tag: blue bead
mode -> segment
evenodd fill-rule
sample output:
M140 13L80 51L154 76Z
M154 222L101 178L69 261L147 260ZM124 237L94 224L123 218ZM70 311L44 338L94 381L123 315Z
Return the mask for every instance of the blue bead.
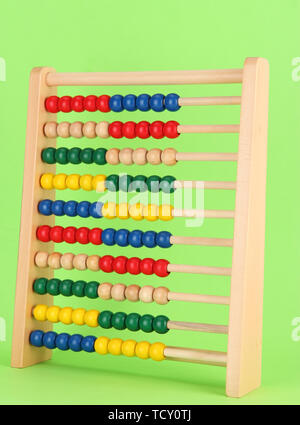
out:
M137 108L136 103L136 99L137 99L135 95L131 94L127 95L126 95L123 100L123 107L128 111L135 111Z
M179 95L178 95L174 93L169 93L165 98L165 106L168 111L176 111L180 109L180 107L178 103Z
M101 218L102 216L102 211L103 203L101 202L95 202L90 205L89 212L90 216L94 217L95 218Z
M57 348L56 347L56 341L57 333L52 331L48 331L50 332L46 332L43 337L43 344L46 348L51 349Z
M152 110L158 112L163 112L161 111L165 110L164 101L164 95L162 94L156 94L152 96L150 100L150 106Z
M123 96L121 95L114 95L110 98L109 102L109 106L111 110L115 112L119 112L123 111L124 107L123 106Z
M130 232L128 240L129 244L134 247L138 248L143 246L142 238L143 234L143 232L139 230L134 230Z
M81 345L82 350L86 351L87 352L93 352L95 351L94 346L94 342L95 344L96 337L92 336L87 336L82 338Z
M145 246L149 248L152 248L157 246L156 239L157 233L154 231L145 231L142 237L142 241Z
M64 206L64 213L68 216L73 217L77 215L77 207L78 203L75 201L67 201Z
M67 333L60 333L62 334L58 334L56 338L56 347L61 350L65 351L69 349L69 341L70 335Z
M145 111L145 112L150 110L151 109L150 106L149 101L150 103L150 96L147 94L142 94L138 96L136 100L136 104L137 108L141 111Z
M61 200L57 200L53 202L52 205L51 209L53 214L57 216L62 216L66 213L64 213L64 208L65 202Z
M42 215L50 216L52 213L51 206L53 201L48 199L43 199L45 200L40 201L38 205L38 209L39 213L44 214Z
M77 208L77 214L81 217L86 218L90 216L89 210L91 203L87 201L81 201L83 202L79 202Z
M36 330L31 332L29 339L30 344L37 347L42 347L43 345L43 340L44 332L40 330Z
M115 234L115 242L120 246L125 247L129 245L128 239L129 235L130 232L126 229L119 229Z
M170 232L164 231L162 231L158 233L156 239L157 245L162 248L167 248L171 247L170 238L172 236Z
M69 347L72 351L77 352L81 351L82 350L81 345L82 340L83 336L79 334L74 334L70 336L69 341Z
M115 240L114 238L116 230L115 232L115 230L111 228L108 228L103 230L101 235L102 241L105 245L111 246L115 245Z

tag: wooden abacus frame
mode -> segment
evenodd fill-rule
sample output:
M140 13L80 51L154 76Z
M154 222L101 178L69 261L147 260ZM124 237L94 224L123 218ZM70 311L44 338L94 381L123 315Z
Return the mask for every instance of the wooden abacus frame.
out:
M57 73L52 68L34 68L31 74L30 82L21 221L12 353L12 367L25 367L51 358L51 350L44 348L37 349L29 344L29 333L38 326L32 316L32 306L41 303L52 304L52 296L42 296L33 292L32 283L34 279L41 276L41 269L35 266L34 255L43 245L35 236L37 227L41 224L54 225L54 216L43 217L37 212L38 201L45 196L53 200L53 191L43 191L39 183L42 172L41 152L45 145L43 126L46 121L55 119L54 115L45 111L44 103L47 96L56 95L56 86L81 85L93 86L116 85L221 84L228 83L242 83L242 97L197 98L199 104L241 104L237 177L236 186L236 198L231 281L230 309L228 331L228 346L227 353L207 352L203 350L189 350L189 356L184 352L179 360L195 361L200 363L217 364L227 367L226 392L228 396L239 397L258 387L261 379L262 311L263 291L265 215L265 197L268 103L268 62L262 58L247 58L242 69L187 71L92 73ZM39 328L45 331L52 329L49 322L38 322ZM52 269L42 269L43 277L53 278ZM202 126L202 132L214 132L213 126ZM186 98L183 104L188 105L196 104L192 98ZM56 146L56 139L47 139L47 146ZM55 165L48 165L47 171L55 174ZM173 347L166 348L171 352ZM222 132L222 128L214 130Z

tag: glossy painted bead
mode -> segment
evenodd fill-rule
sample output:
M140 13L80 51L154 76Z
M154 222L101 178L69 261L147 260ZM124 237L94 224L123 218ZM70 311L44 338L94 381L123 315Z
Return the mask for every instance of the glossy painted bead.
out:
M111 246L115 245L115 233L116 233L115 229L109 228L105 229L103 229L102 234L102 242L106 245Z
M94 228L89 230L89 242L95 245L99 245L102 244L102 229L98 228Z
M53 278L54 279L49 279L47 283L47 293L54 296L59 295L60 291L59 286L60 288L60 281L59 279Z
M33 291L41 295L43 295L47 293L46 285L48 280L45 278L39 278L35 280L33 284Z
M56 348L56 341L57 333L52 331L49 331L45 333L43 337L43 344L46 348L51 349L52 349Z
M153 248L157 246L156 239L156 235L158 234L154 231L147 231L143 233L142 237L142 241L143 245L144 245L149 248Z
M56 148L55 157L56 162L63 165L68 163L69 162L68 157L68 149L63 147L57 149Z
M71 226L67 227L63 230L63 240L68 243L72 244L76 242L76 230L78 230L74 227Z
M122 344L123 343L122 339L116 338L114 338L110 340L108 344L108 352L113 355L119 355L121 354L121 350Z
M46 97L45 104L45 109L49 112L53 113L57 113L59 111L58 104L58 99L60 99L56 96L51 96L47 98Z
M79 156L80 160L81 161L86 164L91 164L93 161L93 156L94 150L91 148L85 148L83 149L82 149Z
M109 273L113 272L113 265L114 257L110 255L104 255L106 256L102 256L99 261L99 265L101 270L107 273Z
M153 270L155 262L155 260L151 258L144 258L143 260L142 258L140 265L140 269L141 273L148 275L149 275L153 274Z
M69 347L72 351L76 352L80 352L82 350L81 345L83 336L78 334L74 334L70 336L69 341Z
M96 111L97 109L97 96L93 95L89 95L84 98L84 106L85 110L92 112Z
M136 96L132 94L127 94L123 99L123 107L128 111L134 111L137 109L136 102Z
M77 214L82 217L84 218L89 217L90 213L89 215L90 202L86 201L81 201L83 202L79 202L77 206Z
M95 351L94 346L95 340L96 342L96 337L92 336L87 336L82 338L81 345L82 350L86 351L87 352L93 352Z
M119 256L115 258L113 262L113 268L116 273L120 274L124 274L127 272L127 268L126 266L128 259L127 257L123 256Z
M143 235L143 232L139 230L134 230L130 232L128 237L128 241L130 245L136 248L142 247L143 245L142 239Z
M39 226L36 233L37 239L43 242L49 242L50 240L50 226L44 225L43 226Z
M156 94L150 97L150 106L152 110L156 112L160 112L164 111L165 107L164 102L164 95L162 94Z
M153 321L154 317L153 316L149 314L142 315L139 321L140 329L144 332L149 333L153 331Z
M49 306L46 313L46 319L51 322L54 323L58 323L60 319L59 320L59 316L60 310L61 310L59 306L57 306L51 305L53 306Z
M48 199L43 199L45 200L40 201L38 205L38 211L42 214L46 216L48 216L52 214L52 210L51 209L52 205L52 201Z
M109 112L111 110L109 106L110 96L106 95L102 95L98 97L97 102L97 109L102 112L104 113Z
M29 341L31 345L38 347L42 347L43 345L43 340L44 332L41 330L35 330L30 333Z
M98 291L99 283L94 281L92 281L87 283L86 283L84 291L85 296L92 299L98 298Z
M134 219L135 220L139 221L143 219L143 211L144 205L140 203L135 203L137 204L130 205L129 209L129 213L130 217Z
M132 184L133 178L131 175L126 174L119 176L119 190L125 192L131 192L129 191L133 190L132 188Z
M125 247L129 245L129 243L128 241L130 232L126 229L119 229L119 230L115 232L114 237L115 243L120 246Z
M149 191L153 193L158 193L160 190L160 181L161 181L160 177L156 175L152 175L146 179L146 182L148 190Z
M80 156L81 152L81 149L77 147L72 147L74 148L69 149L67 154L68 158L68 161L73 164L80 164L81 162Z
M55 155L56 149L51 147L47 148L42 150L42 161L48 164L53 164L56 162Z
M172 246L171 242L170 244L171 233L166 231L162 231L158 233L157 234L156 241L158 246L162 248L168 248Z
M107 176L98 174L99 175L94 176L92 180L92 188L97 192L103 192L106 190L105 185L106 177Z
M124 355L128 357L134 357L135 355L135 350L137 342L133 340L125 340L122 344L121 350L123 355Z
M168 266L169 262L167 260L163 259L160 259L155 261L153 269L154 272L157 276L164 277L168 276L170 272L168 272Z
M102 218L102 211L103 203L101 202L95 202L91 204L89 208L89 213L92 217L97 218Z
M46 173L41 176L40 183L41 187L46 190L50 190L53 189L53 181L54 175L51 173Z
M175 177L171 176L165 176L161 179L160 186L161 190L165 193L173 193L174 191L174 181L176 180Z
M125 325L127 315L123 312L118 312L113 314L111 324L112 322L112 325L115 329L122 330L126 329L126 323Z
M77 215L77 209L78 203L75 201L66 201L64 207L64 211L67 216L69 216L73 217Z
M85 244L89 243L89 228L85 227L81 227L76 230L76 242L80 243L81 244Z
M58 243L64 242L63 241L63 232L64 228L61 226L53 226L50 230L50 238L53 242Z
M36 320L41 321L45 321L46 319L47 307L48 309L47 305L41 304L37 304L33 309L33 316Z
M123 123L119 121L115 121L110 124L109 125L109 130L108 128L109 134L110 136L118 139L123 137L122 129L123 125Z
M139 258L135 257L130 257L132 258L129 258L126 265L127 271L127 272L131 274L136 275L140 273L140 265L141 261Z
M93 176L88 174L80 176L80 180L79 181L81 189L88 191L91 191L93 188L92 184L93 178Z
M85 318L86 310L82 308L77 308L73 310L72 315L72 322L77 325L81 326L85 324Z
M146 205L143 210L143 215L146 220L151 221L156 221L158 218L158 206L154 204L148 204L150 205Z
M106 164L106 154L107 150L103 148L98 148L93 151L93 158L92 158L94 163L99 165L103 165Z
M169 320L169 318L163 315L159 315L153 319L153 328L157 333L164 334L168 332L169 330L167 326L167 324Z
M86 282L84 281L79 281L73 282L72 287L72 291L73 295L77 296L78 297L83 297L84 295Z
M165 98L164 102L165 106L168 111L176 111L180 109L180 107L178 103L179 97L180 96L174 93L169 93Z
M177 128L179 125L179 123L175 121L169 121L165 123L163 131L164 131L164 136L172 139L175 138L177 138L179 135Z
M112 319L113 313L110 311L101 311L98 317L98 322L99 326L103 328L108 329L112 327Z
M150 96L147 94L142 94L138 96L136 100L136 104L137 108L141 111L148 111L151 109L150 106Z
M171 205L164 204L159 206L159 219L164 221L168 221L172 219L173 217L172 213L173 209L173 206Z
M136 137L136 133L135 129L136 127L136 123L132 121L128 121L123 124L122 131L123 137L125 137L129 139L132 139Z
M136 331L140 330L140 327L139 323L140 319L141 316L137 313L131 313L127 315L126 318L125 324L128 330L132 331Z
M63 216L65 214L64 209L65 202L61 200L57 200L53 202L51 208L52 213L57 216Z
M71 112L72 108L71 106L71 102L72 98L69 96L63 96L58 99L58 105L59 111L66 113Z
M112 202L107 202L103 205L102 209L102 213L103 217L110 219L112 219L116 217L116 204Z
M67 333L61 333L57 335L56 340L56 347L61 350L65 351L69 349L69 341L70 335Z
M136 356L142 359L148 359L149 357L150 343L145 341L141 342L138 342L136 346L135 351Z
M164 349L166 348L165 344L158 342L154 343L152 343L149 350L149 355L151 359L157 361L161 361L165 359L164 353Z
M95 342L94 346L95 350L98 354L102 354L103 355L108 353L108 344L110 340L110 339L104 336L100 337L98 337Z
M155 121L151 123L149 128L150 136L156 139L160 139L164 137L164 133L163 131L164 127L164 123L161 121Z
M141 121L136 124L135 131L136 137L138 137L142 139L145 139L150 137L150 130L149 132L150 123L146 121Z
M73 281L68 279L66 279L61 281L59 289L60 290L60 294L64 296L69 296L73 295L72 291L72 287Z
M98 321L99 311L95 310L89 310L85 312L84 318L85 324L91 327L98 327Z
M131 184L131 189L134 191L138 192L138 193L147 191L146 176L142 175L138 175L134 177Z
M110 174L112 175L107 176L105 182L105 188L110 191L113 192L117 192L119 189L119 175L115 174Z
M73 97L71 101L71 106L73 111L78 112L83 112L84 110L84 97L80 95L76 95L78 96Z
M123 106L123 96L121 95L114 95L110 98L109 102L109 106L111 110L115 112L119 112L123 111L124 107Z
M80 175L78 174L71 174L67 176L66 180L66 184L67 188L71 189L72 190L78 190L80 187Z
M59 314L59 321L67 325L72 323L72 315L73 309L70 307L63 307L65 308L61 308Z
M116 216L121 219L128 219L129 217L129 208L127 203L121 203L116 205Z
M65 190L66 188L66 181L67 175L63 173L59 173L61 174L56 174L53 178L53 187L58 190Z

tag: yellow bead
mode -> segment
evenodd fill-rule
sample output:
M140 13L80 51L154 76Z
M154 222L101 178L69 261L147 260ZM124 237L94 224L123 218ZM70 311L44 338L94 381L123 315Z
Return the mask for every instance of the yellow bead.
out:
M76 174L70 174L72 175L68 175L66 179L66 184L67 188L71 189L72 190L78 190L80 187L79 181L80 177L80 175Z
M110 340L108 344L108 352L111 354L116 355L120 355L121 353L121 349L123 341L123 340L118 338L114 338Z
M80 177L80 185L81 189L88 191L91 191L93 188L92 184L93 178L93 176L87 174Z
M43 304L39 304L35 306L33 310L33 315L36 320L41 321L45 321L47 318L47 312L48 306Z
M95 327L99 326L98 321L99 311L95 310L90 310L85 313L84 318L85 324L91 327Z
M159 216L160 220L167 221L171 220L173 218L172 213L173 207L172 205L168 205L164 204L164 205L159 206Z
M105 185L106 176L104 175L97 175L93 177L92 182L92 187L95 191L99 192L103 192L106 190Z
M53 177L53 185L55 189L62 190L66 189L66 181L67 175L62 173L60 174L58 174Z
M129 207L129 213L130 217L134 219L135 220L141 220L144 218L143 215L143 211L144 205L140 203L137 203L130 206Z
M72 313L73 309L70 307L64 307L63 309L62 307L59 313L59 321L67 325L72 323Z
M40 184L43 189L49 190L53 189L53 179L54 175L52 173L42 174L40 181Z
M121 219L127 219L129 218L128 203L121 203L116 205L116 216Z
M131 357L135 356L135 349L137 342L133 340L127 340L125 341L124 341L121 348L122 350L122 354L126 356Z
M149 357L149 353L150 345L152 345L148 342L145 341L137 343L135 351L136 356L142 359L148 359Z
M146 220L147 219L149 221L154 221L158 219L158 206L153 204L148 204L150 205L145 206L143 210L143 214Z
M116 216L116 204L111 202L107 202L103 205L102 209L102 213L103 217L110 219L115 218Z
M149 352L151 359L155 360L156 361L160 361L165 359L164 352L165 346L166 348L165 344L158 342L151 344Z
M110 339L104 336L97 338L94 344L95 351L99 354L101 354L103 355L108 353L108 344L110 341Z
M56 306L49 306L47 310L46 317L48 321L55 323L59 322L59 317L60 307Z
M72 322L77 325L84 325L85 323L85 319L84 321L86 310L82 308L76 308L78 309L74 309L72 313Z

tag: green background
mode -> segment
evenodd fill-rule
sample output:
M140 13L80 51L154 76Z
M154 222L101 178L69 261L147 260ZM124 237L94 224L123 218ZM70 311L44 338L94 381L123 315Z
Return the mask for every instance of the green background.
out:
M279 1L186 1L172 0L144 2L135 0L119 1L29 1L25 3L13 1L2 3L0 33L1 45L0 56L6 60L7 82L0 82L1 186L1 257L0 316L6 320L6 342L0 342L0 403L95 403L102 404L125 403L193 403L197 404L214 403L298 403L300 399L300 343L291 339L293 317L300 316L299 263L299 223L300 205L298 192L300 142L299 99L300 83L292 80L292 58L299 56L299 0ZM236 68L242 67L244 59L250 56L266 57L270 64L270 91L264 313L263 364L262 387L241 400L227 399L224 394L225 369L214 367L165 361L161 363L118 357L56 352L50 362L22 370L10 369L10 355L21 199L29 72L34 66L52 66L58 71L119 71ZM227 324L228 307L176 302L165 306L72 299L56 297L55 304L167 315L172 319ZM231 266L231 248L174 246L170 250L141 248L138 252L133 248L73 246L71 251L78 252L162 258L178 263ZM149 276L124 276L99 274L100 281L161 285L165 285L175 291L229 295L230 281L227 277L174 274L163 280ZM239 123L239 106L182 108L177 114L134 113L110 114L104 120L177 119L181 124ZM149 166L143 168L119 166L117 172L175 175L177 179L234 180L236 169L232 163L182 163L173 168ZM226 336L174 331L164 335L109 331L84 327L81 333L163 342L170 345L226 350ZM174 220L169 224L113 220L102 220L99 226L104 227L170 230L173 235L232 237L233 223L229 220L206 220L202 227L187 227L183 219ZM239 95L240 85L213 86L90 88L62 88L58 94L94 94L177 92L182 96ZM166 142L180 151L237 152L238 135L224 135L183 135L174 141L126 141L126 146L164 147ZM205 196L205 209L234 209L234 192L206 191ZM123 141L59 140L58 146L125 146ZM96 199L93 193L58 193L57 199ZM98 167L68 166L62 169L68 173L99 173ZM94 219L59 219L58 224L95 226ZM85 113L80 117L83 121L104 119L102 114ZM107 164L100 173L111 174L117 169ZM70 114L67 118L61 114L58 119L77 120L79 115ZM71 271L70 278L82 278L83 273ZM89 272L83 274L86 280L95 279L95 274ZM71 246L61 245L57 250L68 252ZM78 332L75 326L70 326L67 331ZM69 275L60 271L57 277Z

